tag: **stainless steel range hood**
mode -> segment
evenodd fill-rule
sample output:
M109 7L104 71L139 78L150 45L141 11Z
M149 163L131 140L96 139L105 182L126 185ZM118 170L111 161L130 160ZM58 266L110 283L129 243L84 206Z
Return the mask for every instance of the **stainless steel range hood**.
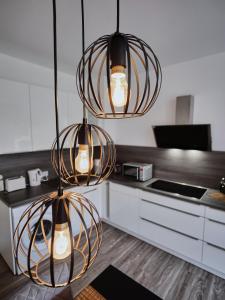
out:
M161 148L174 148L179 149L192 150L211 151L211 128L210 124L193 124L193 119L194 97L192 96L181 96L176 99L176 125L171 125L153 126L153 129L157 146Z

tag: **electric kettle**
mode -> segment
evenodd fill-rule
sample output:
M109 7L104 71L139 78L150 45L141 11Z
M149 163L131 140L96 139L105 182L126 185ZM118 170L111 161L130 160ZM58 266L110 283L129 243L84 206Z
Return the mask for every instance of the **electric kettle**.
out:
M30 186L37 186L41 184L42 172L41 170L37 168L38 169L28 170L28 174Z

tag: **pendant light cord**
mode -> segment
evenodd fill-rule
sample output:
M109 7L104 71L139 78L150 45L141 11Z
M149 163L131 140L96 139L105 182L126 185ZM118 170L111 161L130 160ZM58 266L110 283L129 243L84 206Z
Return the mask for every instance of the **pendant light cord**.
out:
M58 173L58 194L60 197L63 193L61 178L61 168L60 153L60 149L59 130L59 123L58 104L58 87L57 68L57 33L56 26L57 28L56 21L56 0L52 0L53 8L53 36L54 56L54 91L55 109L55 113L56 129L56 133L57 153Z
M85 94L85 67L85 55L84 57L85 49L85 34L84 17L84 2L85 1L81 0L81 8L82 24L82 55L83 71L82 77L83 85L83 91ZM86 122L87 120L87 116L85 104L83 102L83 121Z
M117 23L116 32L119 33L120 18L120 4L119 0L117 0Z

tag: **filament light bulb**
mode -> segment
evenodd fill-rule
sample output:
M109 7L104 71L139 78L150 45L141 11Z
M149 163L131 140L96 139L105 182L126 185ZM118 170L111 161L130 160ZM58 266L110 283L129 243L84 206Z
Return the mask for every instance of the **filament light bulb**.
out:
M112 99L113 105L116 107L122 107L126 105L127 101L128 86L126 78L126 75L124 71L124 67L120 66L116 66L112 68L110 79L110 83Z
M83 145L81 144L79 145L78 154L75 160L75 166L76 170L80 172L81 173L86 173L89 171L89 167L91 170L93 167L93 158L92 156L89 160L89 149L88 145Z
M64 259L70 255L71 255L71 242L69 230L68 223L64 223L62 224L56 224L55 227L54 241L53 248L53 258L59 260ZM51 238L48 242L49 253L51 253Z

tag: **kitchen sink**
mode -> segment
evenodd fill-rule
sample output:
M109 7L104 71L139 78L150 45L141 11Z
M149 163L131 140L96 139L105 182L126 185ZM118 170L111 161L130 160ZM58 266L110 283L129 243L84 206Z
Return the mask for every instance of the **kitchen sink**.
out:
M167 192L184 196L194 198L201 199L207 190L207 189L199 187L189 185L181 183L177 183L169 181L163 180L157 180L152 183L146 186L152 189L159 190Z

